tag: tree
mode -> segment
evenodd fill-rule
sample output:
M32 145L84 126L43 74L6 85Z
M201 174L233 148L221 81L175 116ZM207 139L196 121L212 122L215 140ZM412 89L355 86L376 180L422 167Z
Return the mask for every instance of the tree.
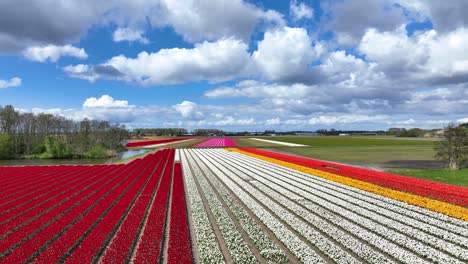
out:
M460 169L468 159L468 132L464 127L453 124L449 124L444 130L441 140L436 143L435 147L436 153L435 158L448 161L449 167L451 169Z
M11 138L8 134L2 133L0 133L0 159L10 159L14 157L14 151L12 142Z

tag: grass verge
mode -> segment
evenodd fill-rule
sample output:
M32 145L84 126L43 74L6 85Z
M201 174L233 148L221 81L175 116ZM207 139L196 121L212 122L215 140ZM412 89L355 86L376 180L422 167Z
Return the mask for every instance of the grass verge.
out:
M314 137L258 137L270 140L286 142L306 145L318 147L319 146L353 146L357 147L372 146L434 146L434 141L430 140L410 139L404 138L406 139L390 138L376 138L352 136L316 136Z
M468 187L468 168L464 168L466 169L454 170L445 169L439 170L390 170L389 172L396 174L403 175L440 182Z
M377 163L383 163L394 160L434 160L434 150L432 146L380 146L360 147L344 146L342 147L292 147L278 148L278 151L285 152L297 155L319 159L325 160L359 165Z

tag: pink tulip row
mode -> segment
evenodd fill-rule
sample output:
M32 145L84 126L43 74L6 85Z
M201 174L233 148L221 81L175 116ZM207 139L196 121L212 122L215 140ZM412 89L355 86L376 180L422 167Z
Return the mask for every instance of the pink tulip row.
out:
M228 138L213 138L205 141L196 145L195 147L206 148L229 147L236 147L238 146L232 139Z

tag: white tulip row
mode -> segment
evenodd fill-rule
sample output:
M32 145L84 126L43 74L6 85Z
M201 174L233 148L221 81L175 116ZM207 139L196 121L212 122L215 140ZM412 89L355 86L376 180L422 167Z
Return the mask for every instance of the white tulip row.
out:
M431 230L433 234L427 234L409 226L373 212L378 211L382 208L375 206L369 210L364 207L365 202L359 201L352 203L355 199L327 189L320 186L313 186L306 192L308 183L298 183L298 177L282 173L275 169L273 174L271 169L266 169L260 166L252 166L252 160L248 158L249 165L242 164L236 157L231 157L225 162L232 162L231 166L237 166L246 168L263 176L259 179L266 179L269 177L268 173L272 175L273 182L278 183L280 188L275 189L284 191L284 188L294 191L286 194L288 198L299 194L302 197L321 205L329 204L329 209L340 211L340 207L336 207L335 204L347 209L344 213L348 210L353 211L343 216L353 220L359 224L368 224L372 226L376 222L380 225L390 228L390 229L383 228L376 231L382 235L386 234L395 239L401 237L400 233L418 240L433 246L436 250L426 247L426 251L433 253L438 260L442 255L439 251L445 251L465 261L468 261L468 250L464 247L449 242L446 240L455 240L461 244L466 243L466 238L453 234L451 234L444 230L440 230L445 239L438 238L437 231ZM419 243L412 241L407 243L411 247ZM407 222L416 222L412 219L406 219ZM300 200L299 203L307 203ZM417 225L421 223L413 223L413 225ZM441 259L446 263L447 259ZM375 221L373 222L368 220L367 218ZM331 200L334 204L329 203ZM312 211L317 210L315 207ZM267 185L271 184L267 181Z
M355 198L359 200L359 205L364 206L372 210L376 210L381 214L387 217L433 234L442 238L451 240L455 243L466 246L468 242L468 222L450 217L445 215L414 206L398 201L361 190L348 186L323 179L319 177L311 177L311 175L296 171L273 164L259 160L250 158L247 162L260 166L284 173L292 175L302 183L307 185L316 184L335 190L339 191L345 195ZM232 153L233 156L243 159L247 156L236 153Z
M231 180L229 176L222 172L215 166L209 163L205 163L213 172L218 178L224 184L238 197L242 200L252 213L262 221L286 247L289 250L303 263L327 263L327 261L315 251L304 241L300 239L297 235L274 216L271 211L268 210L257 202L254 198L249 195L233 181ZM202 162L203 158L197 155L196 162ZM199 154L193 150L189 150L195 154Z
M264 261L271 263L287 262L286 255L291 254L303 263L324 263L328 262L343 263L468 263L468 224L464 221L460 220L341 184L237 153L218 149L192 149L180 151L180 157L183 167L191 205L200 262L218 263L223 262L221 252L217 244L211 225L215 224L221 232L225 243L234 262L239 263L256 263L252 249L260 255ZM211 223L205 210L210 210L216 223ZM265 226L275 237L273 241L264 231ZM210 208L204 208L202 194ZM258 225L256 221L261 221L264 226ZM205 254L205 250L214 251ZM213 249L207 244L214 245ZM281 247L290 253L284 252Z
M195 163L189 155L188 160L191 165L196 181L198 181L201 191L208 202L209 208L213 214L216 224L222 235L224 241L232 259L236 263L257 263L254 256L230 217L220 201L217 198L216 194L207 181L204 176L204 172L199 168L199 164Z
M240 171L245 170L250 170L249 175L259 175L259 177L255 177L258 181L252 184L259 190L281 203L284 207L288 208L293 212L302 217L311 224L329 236L334 238L337 242L353 252L365 261L369 263L386 263L395 262L394 260L377 251L371 246L366 244L369 242L376 242L380 247L382 238L375 235L360 227L350 224L348 220L347 223L341 223L347 221L335 215L333 212L328 213L321 211L322 215L314 213L321 207L313 208L303 208L297 204L305 204L304 197L299 196L301 199L290 199L298 195L289 191L275 182L275 180L269 182L264 178L269 178L267 174L253 167L246 169L242 167L247 164L237 164L226 159L218 161L226 164L226 166L238 168ZM386 247L386 253L399 256L401 260L405 258L407 263L418 263L418 257L414 254L408 253L392 243ZM337 226L337 220L342 224Z
M278 197L283 200L284 206L298 210L308 209L310 213L315 212L321 216L326 218L330 221L339 219L343 222L335 222L358 237L363 235L370 236L367 240L372 238L372 243L387 253L392 255L399 254L398 258L403 261L410 263L415 263L415 255L400 249L397 244L404 248L408 248L417 254L427 256L433 260L445 263L462 263L455 258L443 253L444 250L450 251L456 256L463 259L466 257L466 251L460 247L417 231L408 235L405 231L415 231L403 225L393 226L389 226L393 229L388 228L383 224L388 219L375 214L371 211L365 210L346 201L324 193L328 191L323 188L316 188L314 192L307 192L302 189L294 186L294 179L287 180L287 177L276 178L277 172L272 173L270 170L260 169L256 167L249 166L247 169L258 175L258 184L254 184L258 189L267 192L278 192L284 195ZM296 201L300 206L284 197L289 197L300 194L303 199ZM232 162L234 163L226 165L241 167L246 164ZM344 217L329 216L330 213L337 213ZM387 238L387 243L379 243L382 237ZM419 241L432 244L437 248L433 248ZM227 159L220 162L229 163L231 159ZM412 236L420 239L420 241L409 238ZM366 232L366 230L370 230L376 233L376 234ZM396 242L388 244L389 240ZM401 233L397 232L400 228Z
M251 216L246 211L243 207L231 194L225 186L221 184L214 174L202 162L197 164L207 177L207 178L221 196L225 204L238 220L243 229L248 235L263 258L269 263L288 263L288 260L285 254L271 239L260 226L260 225L253 221ZM188 153L189 161L191 157Z
M224 257L220 250L219 246L212 228L196 185L188 162L184 160L182 164L184 174L184 178L187 188L188 199L191 207L191 217L193 221L196 244L197 255L199 258L200 263L224 263Z
M224 166L219 169L239 186L240 186L253 197L254 197L268 208L275 213L277 217L291 227L305 238L314 247L315 247L326 255L336 263L346 263L355 262L355 260L351 254L344 250L338 245L315 229L310 226L307 222L291 213L286 209L256 189L247 181L243 181L242 178L246 178L250 175L241 174L237 175L231 171L236 169L233 167L228 168ZM208 155L200 155L200 160L206 163L211 169L213 166L213 157Z

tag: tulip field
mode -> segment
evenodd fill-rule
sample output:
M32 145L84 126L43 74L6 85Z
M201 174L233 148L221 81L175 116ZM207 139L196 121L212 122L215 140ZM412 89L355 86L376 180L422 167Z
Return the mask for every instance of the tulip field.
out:
M438 183L257 149L245 148L230 148L230 139L213 139L201 143L201 147L182 149L164 149L124 164L112 165L80 165L0 167L0 263L412 263L468 263L468 188Z
M192 259L192 254L187 219L184 215L186 207L181 167L179 163L174 163L174 150L163 150L124 165L70 166L0 167L1 188L0 193L0 263L55 263L59 262L74 263L129 263L154 263L163 258L172 263L179 261L189 263Z
M171 138L167 139L149 140L145 140L128 142L126 145L127 148L141 148L157 146L161 146L166 145L172 143L188 140L190 140L190 138Z
M232 139L228 138L212 138L198 144L194 147L201 148L212 148L233 147L237 147L237 145Z

